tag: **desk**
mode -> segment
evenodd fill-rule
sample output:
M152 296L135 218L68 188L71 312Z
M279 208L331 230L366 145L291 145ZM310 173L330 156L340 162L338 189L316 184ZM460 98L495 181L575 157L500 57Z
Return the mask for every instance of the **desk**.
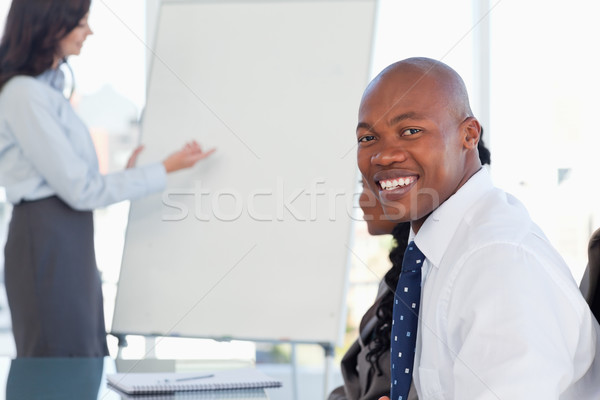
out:
M106 386L106 374L117 373L114 359L107 358L24 358L7 361L9 365L5 388L1 388L0 398L6 394L6 400L30 400L61 399L94 400L151 399L228 399L232 400L261 399L268 399L264 389L232 391L188 392L176 394L149 397L145 396L137 396L133 397L119 394Z

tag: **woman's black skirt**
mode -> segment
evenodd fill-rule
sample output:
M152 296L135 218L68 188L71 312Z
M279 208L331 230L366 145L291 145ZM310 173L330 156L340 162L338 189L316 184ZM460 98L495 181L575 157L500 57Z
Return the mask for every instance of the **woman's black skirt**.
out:
M94 247L93 213L74 210L57 197L52 197L19 204L14 206L5 249L5 281L18 357L101 357L107 355L106 337L100 276L96 266Z

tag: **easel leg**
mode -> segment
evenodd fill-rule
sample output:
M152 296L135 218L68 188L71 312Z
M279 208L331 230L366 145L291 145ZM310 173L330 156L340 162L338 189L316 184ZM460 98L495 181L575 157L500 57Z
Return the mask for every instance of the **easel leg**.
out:
M331 374L334 355L334 346L330 343L323 343L322 346L324 350L325 354L324 378L324 394L322 398L327 399L330 389Z
M294 400L299 400L298 385L298 363L296 351L296 343L291 342L291 351L292 373L292 392Z
M145 339L144 352L144 358L151 359L156 359L156 337L147 336L143 339Z
M116 336L118 340L118 349L116 358L118 359L122 359L122 353L124 348L127 347L128 343L127 342L126 335L123 335L117 334Z

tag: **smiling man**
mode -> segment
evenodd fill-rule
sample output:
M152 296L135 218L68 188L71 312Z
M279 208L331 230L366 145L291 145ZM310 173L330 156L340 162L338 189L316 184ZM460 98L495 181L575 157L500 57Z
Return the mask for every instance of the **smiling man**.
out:
M420 399L562 399L600 399L599 328L564 262L518 200L494 187L486 170L481 168L477 148L481 127L471 110L465 86L459 75L447 65L431 59L413 58L390 65L370 83L362 99L357 130L359 167L364 180L378 197L389 219L412 222L411 249L417 252L416 267L403 268L396 294L392 332L392 400L406 399L412 376ZM422 283L415 288L403 278ZM416 301L405 300L407 295L416 293Z

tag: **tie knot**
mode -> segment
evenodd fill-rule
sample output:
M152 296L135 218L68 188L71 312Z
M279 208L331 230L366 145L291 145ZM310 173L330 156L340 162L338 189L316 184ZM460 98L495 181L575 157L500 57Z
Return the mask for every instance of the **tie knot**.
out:
M405 251L402 266L402 271L412 271L419 270L422 266L425 259L424 255L412 240L408 245Z

